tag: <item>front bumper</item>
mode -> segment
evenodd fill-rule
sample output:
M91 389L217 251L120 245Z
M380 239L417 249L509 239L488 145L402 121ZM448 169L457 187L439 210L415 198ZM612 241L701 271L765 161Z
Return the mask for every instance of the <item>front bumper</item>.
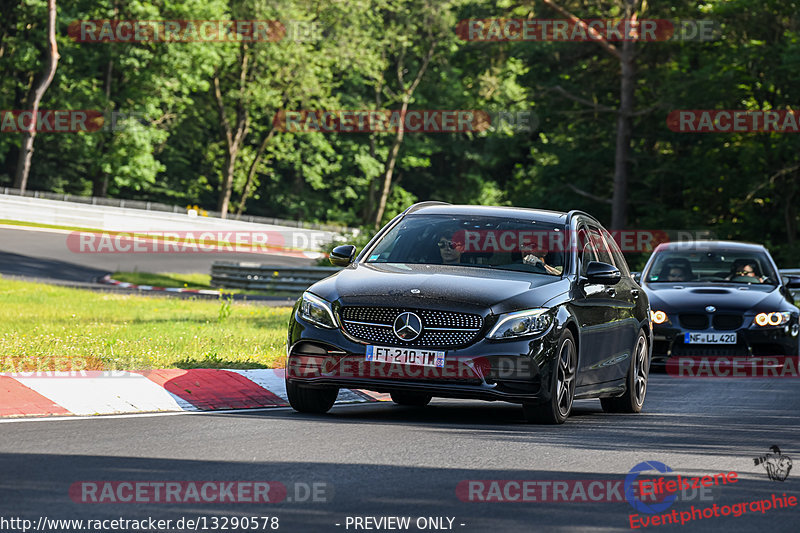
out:
M777 356L798 356L798 334L800 330L797 316L793 316L787 325L773 327L762 327L752 326L753 315L744 315L742 327L732 330L719 330L712 327L704 329L691 329L680 327L678 314L668 314L669 321L660 325L653 324L653 347L652 364L657 366L664 365L670 357L754 357ZM685 344L684 339L685 333L737 333L737 341L736 345L720 344Z
M556 325L540 336L519 340L491 341L482 337L470 346L455 349L429 348L446 351L445 366L441 368L371 362L366 360L366 343L356 342L347 337L338 329L325 329L314 326L293 313L289 328L287 370L287 381L310 387L332 387L362 389L378 392L410 391L426 393L436 397L508 401L515 403L535 403L549 400L549 389L542 384L549 383L561 329Z

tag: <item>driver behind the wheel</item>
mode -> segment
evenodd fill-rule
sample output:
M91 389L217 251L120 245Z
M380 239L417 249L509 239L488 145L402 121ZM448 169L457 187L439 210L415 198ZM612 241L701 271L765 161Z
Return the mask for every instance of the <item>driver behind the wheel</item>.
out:
M739 277L753 278L753 283L763 283L766 279L766 277L758 276L756 272L757 267L755 263L750 261L746 262L738 262L734 263L731 274L725 279L730 280Z
M461 262L461 257L464 250L463 236L458 235L458 231L451 229L445 229L439 233L437 244L441 258L442 264L457 264Z
M668 272L667 277L667 281L688 281L688 277L686 274L685 269L681 266L671 266Z
M557 266L549 265L546 261L548 254L547 250L545 250L535 245L528 244L522 246L521 249L523 256L523 263L529 265L536 266L551 275L561 275L564 266Z

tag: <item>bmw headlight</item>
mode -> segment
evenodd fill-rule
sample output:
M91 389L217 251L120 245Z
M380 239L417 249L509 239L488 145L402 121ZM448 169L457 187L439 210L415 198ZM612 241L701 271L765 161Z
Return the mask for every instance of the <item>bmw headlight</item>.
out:
M497 323L487 335L488 339L507 339L527 336L539 334L547 331L553 322L553 317L546 312L550 309L540 308L504 314L499 317Z
M308 292L304 292L298 312L299 316L308 321L316 325L324 328L333 329L337 328L337 322L329 303L326 301Z
M658 324L662 324L668 321L668 316L664 311L658 310L651 310L651 319L653 323Z
M768 313L760 313L755 317L754 322L757 326L764 327L774 327L781 326L789 322L791 318L791 312L770 312Z

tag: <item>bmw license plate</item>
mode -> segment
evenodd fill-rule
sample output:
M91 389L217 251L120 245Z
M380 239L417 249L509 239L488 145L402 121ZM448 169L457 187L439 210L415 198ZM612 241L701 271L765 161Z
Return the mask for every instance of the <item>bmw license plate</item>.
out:
M410 348L390 347L376 346L368 345L366 348L366 361L394 363L409 365L425 366L443 368L445 361L445 352Z
M684 335L684 344L737 344L737 333L694 333L686 332Z

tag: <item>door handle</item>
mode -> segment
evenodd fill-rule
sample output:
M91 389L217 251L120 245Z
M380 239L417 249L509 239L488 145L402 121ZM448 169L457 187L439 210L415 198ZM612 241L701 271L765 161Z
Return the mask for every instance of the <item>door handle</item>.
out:
M613 288L609 288L605 290L605 293L612 298L616 296L616 290Z

